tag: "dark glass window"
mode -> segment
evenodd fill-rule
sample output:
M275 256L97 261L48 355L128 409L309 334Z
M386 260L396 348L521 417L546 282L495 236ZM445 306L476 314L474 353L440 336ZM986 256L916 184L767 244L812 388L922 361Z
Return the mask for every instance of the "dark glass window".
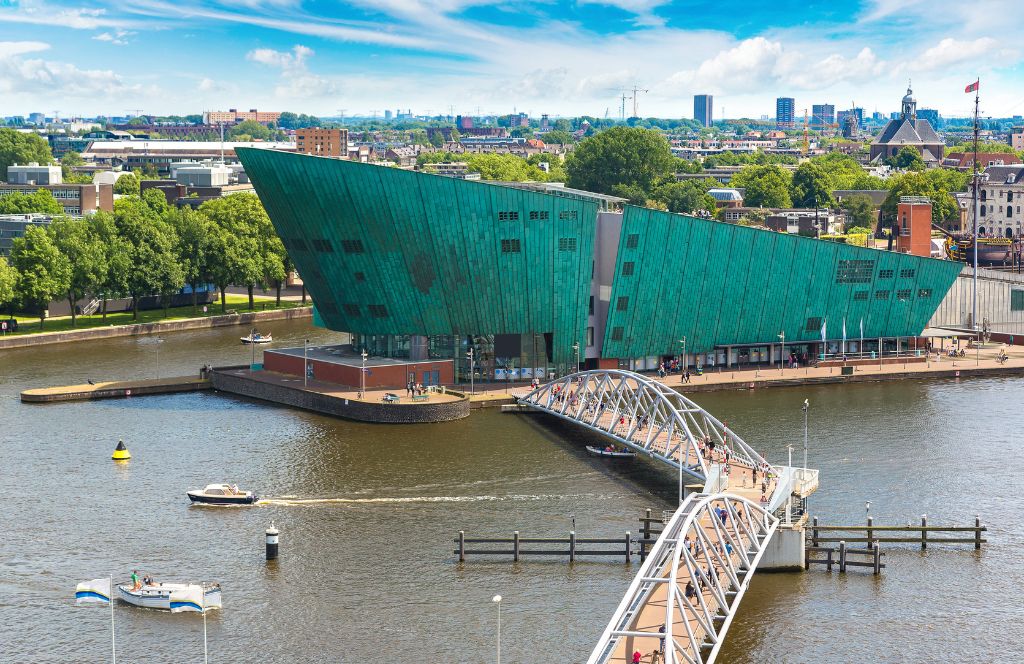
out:
M347 303L342 305L342 309L345 315L348 317L356 318L361 316L360 308L359 308L358 304Z
M388 315L388 313L385 305L377 304L372 304L367 307L372 317L377 318L386 318Z
M501 239L501 249L502 253L520 253L520 241L517 237L512 239Z
M617 298L616 307L617 311L626 311L628 307L629 298L625 296L621 296Z
M631 261L627 261L629 262L624 262L622 272L622 276L630 276L634 274L635 263Z
M364 253L364 248L361 240L342 240L342 248L345 253L350 254L359 254Z

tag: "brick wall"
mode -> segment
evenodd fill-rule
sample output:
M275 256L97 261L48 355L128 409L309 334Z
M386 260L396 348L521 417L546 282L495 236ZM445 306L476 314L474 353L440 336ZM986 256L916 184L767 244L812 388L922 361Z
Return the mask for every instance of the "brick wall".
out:
M454 364L452 360L438 360L395 365L371 366L365 382L366 388L389 388L404 389L408 381L408 373L414 373L416 383L425 383L423 373L427 371L438 371L440 384L450 385L454 383ZM343 365L310 358L308 362L313 368L313 375L315 379L347 386L358 387L360 383L359 379L360 367ZM290 355L269 350L264 352L264 366L267 370L303 376L303 357Z

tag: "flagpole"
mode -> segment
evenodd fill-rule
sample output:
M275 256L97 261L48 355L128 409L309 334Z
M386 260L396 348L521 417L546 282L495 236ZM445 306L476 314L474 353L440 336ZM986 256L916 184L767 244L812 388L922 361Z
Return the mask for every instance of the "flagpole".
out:
M205 601L205 586L202 589L202 604L203 628L204 656L204 664L208 664L207 632L207 625Z
M977 314L978 274L978 218L979 210L978 193L979 177L978 154L979 130L979 99L980 77L976 79L975 90L975 107L973 132L974 146L973 175L973 239L974 243L973 252L973 275L972 280L973 286L972 329L978 330Z
M114 615L114 586L111 575L109 578L109 596L111 624L112 650L112 664L116 664L116 641Z

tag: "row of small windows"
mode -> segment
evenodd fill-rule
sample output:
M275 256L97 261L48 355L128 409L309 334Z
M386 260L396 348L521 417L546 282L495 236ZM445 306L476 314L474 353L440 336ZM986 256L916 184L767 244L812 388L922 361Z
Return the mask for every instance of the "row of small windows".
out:
M840 284L849 283L870 283L875 264L875 260L839 260L836 272L836 283Z
M518 221L520 217L518 211L498 211L498 221ZM530 211L528 217L530 221L544 221L550 219L550 211L542 210L540 211ZM560 211L558 216L559 220L578 220L578 211L574 210Z
M370 316L379 319L388 317L388 312L386 306L382 304L369 304L367 308ZM358 318L363 316L359 305L352 303L346 303L342 305L342 309L346 317L353 318Z
M979 210L979 216L985 217L990 213L994 215L996 212L996 208L994 205L989 207L982 203ZM1007 205L1005 209L1006 217L1012 218L1014 210L1012 205ZM1017 205L1017 213L1021 213L1021 206ZM1003 213L1003 206L999 206L998 211Z
M521 253L521 240L517 238L501 239L501 253ZM577 238L571 237L564 237L558 239L558 250L564 252L575 252L577 249Z

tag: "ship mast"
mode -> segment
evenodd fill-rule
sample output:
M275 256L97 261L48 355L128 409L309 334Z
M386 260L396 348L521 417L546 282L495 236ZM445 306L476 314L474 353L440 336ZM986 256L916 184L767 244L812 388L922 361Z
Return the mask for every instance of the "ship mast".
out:
M973 197L973 295L972 318L972 329L978 330L977 316L978 276L978 224L979 204L978 200L979 194L978 190L979 184L978 152L979 136L979 83L975 86L975 102L973 132Z

